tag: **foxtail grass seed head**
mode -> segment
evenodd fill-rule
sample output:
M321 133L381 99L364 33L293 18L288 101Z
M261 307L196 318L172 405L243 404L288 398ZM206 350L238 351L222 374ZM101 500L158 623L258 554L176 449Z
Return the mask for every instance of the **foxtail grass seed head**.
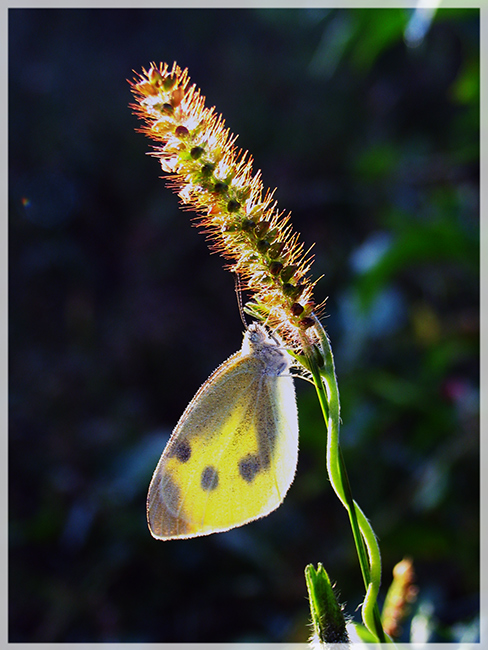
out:
M415 573L412 558L405 558L397 563L393 569L393 580L388 590L382 612L382 621L385 632L395 639L400 638L402 631L402 625L410 614L412 605L418 597L418 588L415 582Z
M184 206L196 212L198 221L212 242L212 248L230 261L229 268L238 275L241 287L252 295L252 300L246 304L246 311L279 333L287 345L296 350L307 348L317 340L313 325L319 308L313 302L313 283L308 277L312 258L290 226L290 216L278 210L273 190L264 192L260 171L253 173L252 157L235 146L236 137L229 132L222 117L212 108L205 108L205 99L190 81L187 69L183 70L175 63L171 66L153 63L130 83L135 102L131 106L145 125L139 130L157 143L152 154L158 158L171 188L177 193Z

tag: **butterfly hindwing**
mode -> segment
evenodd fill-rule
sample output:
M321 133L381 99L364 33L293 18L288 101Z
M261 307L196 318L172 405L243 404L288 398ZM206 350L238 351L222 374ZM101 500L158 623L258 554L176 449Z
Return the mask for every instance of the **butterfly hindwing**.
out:
M276 343L260 332L266 338L258 348L244 349L231 357L214 372L200 389L188 406L176 427L154 473L148 496L148 519L151 532L156 538L165 539L202 535L229 529L268 514L281 503L294 477L298 448L298 426L293 379L275 364Z

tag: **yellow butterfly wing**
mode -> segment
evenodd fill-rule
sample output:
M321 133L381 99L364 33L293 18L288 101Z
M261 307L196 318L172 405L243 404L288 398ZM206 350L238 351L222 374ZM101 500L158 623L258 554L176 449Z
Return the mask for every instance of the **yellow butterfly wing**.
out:
M217 368L196 394L180 419L158 463L149 488L147 503L148 524L152 535L159 539L185 538L227 530L266 515L280 505L294 477L298 451L298 420L293 379L287 372L289 366L288 357L260 326L254 324L246 333L242 349Z

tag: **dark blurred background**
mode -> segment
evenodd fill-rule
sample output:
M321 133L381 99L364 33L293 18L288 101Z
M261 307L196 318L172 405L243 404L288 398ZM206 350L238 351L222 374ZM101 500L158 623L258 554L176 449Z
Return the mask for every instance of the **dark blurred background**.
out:
M479 9L440 10L431 16L404 9L254 9L71 10L9 10L9 307L10 385L9 506L10 522L9 607L11 642L171 642L306 641L309 616L303 572L307 563L323 562L349 615L359 621L363 587L346 512L335 498L325 472L325 433L313 388L297 381L301 436L298 473L283 505L269 517L231 532L198 539L163 543L151 539L144 518L148 482L169 434L194 392L215 367L240 347L242 330L231 274L227 273L161 179L161 169L128 106L131 96L126 79L153 61L178 62L217 109L262 170L265 187L278 188L276 196L307 247L315 242L314 277L324 276L315 290L318 302L328 296L325 322L335 354L342 404L342 444L354 494L379 536L384 566L382 599L390 582L392 567L406 555L413 559L419 593L401 640L457 641L478 639L479 599Z

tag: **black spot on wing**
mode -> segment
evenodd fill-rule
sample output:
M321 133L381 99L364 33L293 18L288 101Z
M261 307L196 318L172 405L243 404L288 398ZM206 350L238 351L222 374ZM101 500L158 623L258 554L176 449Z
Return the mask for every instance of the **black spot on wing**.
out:
M191 455L191 446L187 440L181 440L176 443L171 450L169 455L175 458L182 463L186 463L190 459Z
M256 475L261 469L261 465L260 458L255 454L249 454L240 460L238 465L239 469L239 474L246 482L251 483L254 479Z
M219 479L218 475L218 471L212 466L208 466L202 471L201 478L201 486L203 490L207 491L211 491L217 488Z

